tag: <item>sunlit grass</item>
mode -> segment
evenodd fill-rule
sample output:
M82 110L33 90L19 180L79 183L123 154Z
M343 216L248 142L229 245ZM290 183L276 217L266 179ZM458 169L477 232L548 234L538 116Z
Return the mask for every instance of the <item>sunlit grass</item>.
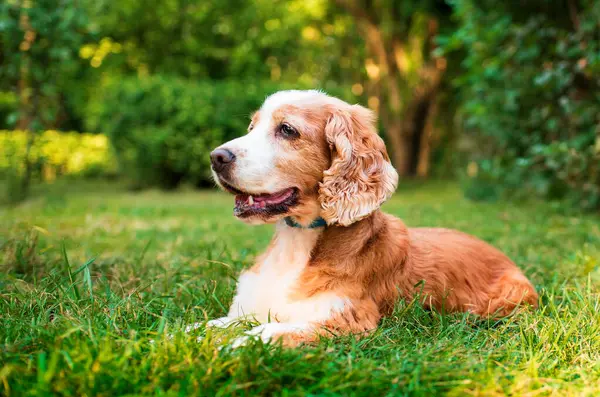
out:
M414 226L429 225L458 228L489 241L507 252L526 272L541 293L541 309L506 321L476 321L461 315L444 316L401 302L392 316L384 320L379 330L365 339L341 338L323 341L317 346L292 350L255 343L239 350L218 349L233 333L214 335L201 328L188 335L180 332L186 325L223 315L231 299L237 275L268 244L272 226L250 227L237 221L231 216L232 198L221 193L189 191L166 193L155 191L132 193L115 184L64 183L41 189L32 199L17 207L0 209L0 336L3 344L0 354L0 393L12 395L98 395L141 394L194 395L259 394L374 395L600 395L600 219L589 215L565 214L553 205L534 202L518 205L508 203L480 204L466 201L454 184L436 183L403 187L384 208ZM175 333L175 339L167 340L166 333Z

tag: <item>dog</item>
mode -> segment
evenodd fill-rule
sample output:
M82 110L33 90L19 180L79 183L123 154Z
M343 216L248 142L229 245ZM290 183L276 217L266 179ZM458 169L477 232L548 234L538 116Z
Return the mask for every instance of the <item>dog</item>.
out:
M314 342L323 336L350 334L363 335L375 329L383 316L389 315L398 299L420 298L426 308L455 312L469 312L482 317L509 315L522 304L537 307L538 295L530 282L512 261L500 251L475 237L453 230L438 228L407 228L401 220L382 212L379 207L395 192L399 177L391 163L383 141L377 132L375 114L365 107L350 104L317 90L277 92L266 99L262 106L251 118L247 134L217 147L210 155L212 172L216 182L222 189L235 195L234 216L250 224L275 223L275 233L266 251L258 257L254 265L239 276L236 293L227 316L207 322L209 327L227 327L249 317L262 324L247 332L248 336L268 341L278 341L288 346Z

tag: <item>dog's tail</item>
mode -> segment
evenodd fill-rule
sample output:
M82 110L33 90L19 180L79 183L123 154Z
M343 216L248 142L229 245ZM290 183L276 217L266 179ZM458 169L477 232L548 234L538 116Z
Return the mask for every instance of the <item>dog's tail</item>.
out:
M518 307L528 305L534 308L538 307L538 295L535 289L528 279L517 269L514 269L499 278L496 285L496 290L490 296L489 304L485 314L500 317L507 316L513 313Z

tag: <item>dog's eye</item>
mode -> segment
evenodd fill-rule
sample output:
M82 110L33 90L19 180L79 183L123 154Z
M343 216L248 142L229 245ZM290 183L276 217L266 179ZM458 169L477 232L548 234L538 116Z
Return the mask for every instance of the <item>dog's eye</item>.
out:
M297 138L299 135L298 131L293 127L286 123L284 123L280 126L279 131L280 135L286 139L290 139Z
M248 129L248 132L252 131L252 130L254 127L254 123L250 123L250 126L249 124L247 131Z

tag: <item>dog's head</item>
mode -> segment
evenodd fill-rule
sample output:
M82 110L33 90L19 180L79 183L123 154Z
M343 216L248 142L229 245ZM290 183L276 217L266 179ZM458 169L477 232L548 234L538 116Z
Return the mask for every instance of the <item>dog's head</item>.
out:
M371 111L359 105L352 105L317 91L281 91L270 96L253 116L246 135L226 143L211 152L212 169L215 180L222 188L236 195L234 214L239 218L250 223L270 223L287 216L293 216L300 224L308 224L320 215L330 224L349 225L371 214L393 193L397 185L398 175L389 160L384 143L377 133L375 116Z

